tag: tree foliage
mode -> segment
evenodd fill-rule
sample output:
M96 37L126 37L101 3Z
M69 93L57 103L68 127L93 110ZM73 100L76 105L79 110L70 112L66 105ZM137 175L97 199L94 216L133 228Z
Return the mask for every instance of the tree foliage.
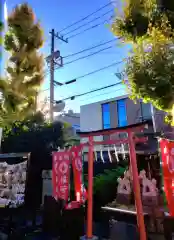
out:
M7 78L3 79L0 79L0 87L2 94L2 100L0 104L0 123L2 126L10 124L14 121L24 120L28 116L35 112L36 102L35 103L38 90L44 78L43 71L43 60L42 56L37 52L43 43L43 33L39 23L35 19L34 13L30 7L26 4L22 4L15 7L11 13L8 18L8 31L5 36L4 47L9 52L10 56L8 61L7 74Z
M14 122L9 129L9 127L4 128L3 135L2 148L2 152L28 152L37 151L37 149L44 149L44 148L50 151L55 150L59 147L58 146L62 147L64 144L64 128L63 124L59 122L51 123L47 122L39 123L35 121L33 123L33 119L29 120L28 120L21 122Z
M164 111L171 115L173 114L174 106L174 50L173 46L174 42L174 4L171 0L160 1L160 6L158 0L129 0L123 7L123 14L116 18L113 24L112 29L115 35L122 37L124 41L132 44L133 53L127 62L126 73L128 77L130 94L133 99L142 98L146 102L151 102L156 108Z
M3 130L2 152L28 152L37 151L37 149L47 149L47 151L57 151L58 147L65 147L70 146L75 144L69 139L69 131L71 127L68 123L58 122L51 123L51 122L45 120L44 115L40 112L36 112L35 114L29 117L22 121L15 121L9 126L5 126Z

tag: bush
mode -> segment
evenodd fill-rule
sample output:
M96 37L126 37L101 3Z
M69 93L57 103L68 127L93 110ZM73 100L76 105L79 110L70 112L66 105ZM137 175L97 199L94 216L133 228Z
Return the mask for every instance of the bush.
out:
M121 167L116 168L118 169L109 170L105 170L104 174L101 174L95 177L94 180L93 190L94 192L94 199L97 201L96 204L101 207L102 206L113 200L116 196L117 186L117 179L123 175L125 171L125 168Z

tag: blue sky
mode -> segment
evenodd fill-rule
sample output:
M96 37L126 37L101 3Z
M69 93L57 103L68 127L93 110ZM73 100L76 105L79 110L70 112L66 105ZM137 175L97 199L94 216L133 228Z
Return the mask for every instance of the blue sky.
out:
M44 30L45 38L45 44L42 50L45 56L50 55L50 38L49 31L53 28L58 31L96 10L109 2L109 0L82 0L52 0L48 1L44 0L28 0L28 2L35 12L37 19L39 19ZM99 48L86 52L73 58L67 58L67 62L82 56L87 55L102 48L112 46L114 47L93 56L73 63L63 67L55 72L55 81L64 82L111 64L121 60L127 56L129 47L127 46L121 46L118 41L117 42L108 44ZM55 88L55 100L59 100L66 97L91 90L95 88L99 88L106 85L112 84L118 81L114 73L121 71L124 67L123 63L122 65L118 65L79 80L75 83L70 85ZM55 40L55 49L60 49L62 57L92 46L101 42L109 41L114 38L107 25L102 25L69 40L69 44ZM66 101L66 109L70 108L76 111L80 111L80 106L85 104L102 100L125 94L125 89L121 86L118 86L78 98L72 101ZM63 32L64 34L68 31L72 30L82 24L93 19L94 18L103 14L114 7L110 6L83 22ZM16 4L23 3L19 0L7 0L8 10L9 12ZM101 22L109 18L112 14L109 14L104 17L95 22L94 22L78 31L73 33L77 33L84 29ZM44 84L42 88L46 90L49 86L49 74L45 80ZM49 95L49 91L43 93Z

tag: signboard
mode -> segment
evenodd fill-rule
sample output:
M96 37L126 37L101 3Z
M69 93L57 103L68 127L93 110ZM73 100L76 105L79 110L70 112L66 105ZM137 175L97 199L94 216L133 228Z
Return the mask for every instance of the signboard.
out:
M69 190L69 177L70 171L69 167L70 161L70 156L68 151L64 151L66 152L55 152L53 155L53 170L52 174L53 188L53 195L55 198L56 199L68 200Z

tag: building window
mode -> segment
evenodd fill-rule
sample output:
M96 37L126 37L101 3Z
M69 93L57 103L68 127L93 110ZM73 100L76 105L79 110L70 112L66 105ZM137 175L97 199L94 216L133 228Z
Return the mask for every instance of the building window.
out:
M127 120L126 105L126 99L119 99L121 100L117 100L117 106L118 122L118 126L121 127L127 126Z
M104 104L102 104L102 117L103 125L103 129L109 129L110 127L110 104L108 103Z
M151 105L150 104L146 104L141 102L142 106L142 122L144 120L148 120L152 118L151 109Z

